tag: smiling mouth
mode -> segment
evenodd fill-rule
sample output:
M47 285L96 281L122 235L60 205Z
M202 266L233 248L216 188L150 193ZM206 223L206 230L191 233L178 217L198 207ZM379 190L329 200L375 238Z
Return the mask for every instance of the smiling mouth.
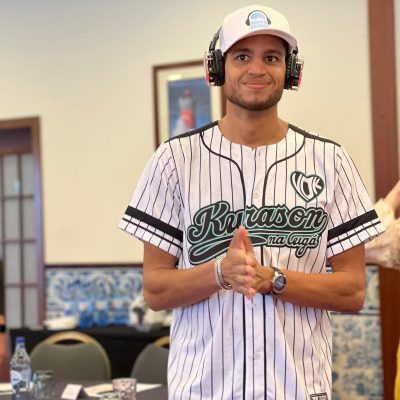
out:
M261 89L266 87L271 84L268 82L264 82L250 81L245 83L245 86L252 89Z

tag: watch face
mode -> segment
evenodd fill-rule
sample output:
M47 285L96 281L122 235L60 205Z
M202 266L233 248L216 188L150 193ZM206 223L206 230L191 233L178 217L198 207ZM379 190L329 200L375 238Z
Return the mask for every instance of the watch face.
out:
M273 291L276 293L281 293L284 289L286 285L286 277L282 274L278 274L280 275L276 275L273 280Z

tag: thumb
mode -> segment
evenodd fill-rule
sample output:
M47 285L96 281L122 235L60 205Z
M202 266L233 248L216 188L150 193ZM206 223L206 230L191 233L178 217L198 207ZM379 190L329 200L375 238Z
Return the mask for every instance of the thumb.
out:
M245 229L241 224L238 229L236 231L232 239L229 247L232 249L246 250L245 249L244 238L246 234L246 230Z

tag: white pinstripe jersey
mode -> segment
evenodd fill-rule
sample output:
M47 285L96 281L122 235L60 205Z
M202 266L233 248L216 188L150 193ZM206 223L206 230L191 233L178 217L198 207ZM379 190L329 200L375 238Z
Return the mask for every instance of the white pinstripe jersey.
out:
M290 125L286 136L276 144L252 148L230 142L220 132L217 123L213 124L174 138L160 146L148 164L123 218L119 225L121 229L178 257L178 268L192 268L225 252L238 225L243 224L250 233L257 257L261 264L308 273L326 273L327 258L372 238L384 230L374 210L364 185L351 159L338 144ZM170 399L254 399L319 400L331 398L331 331L328 311L298 306L267 295L256 294L253 305L242 295L233 291L221 290L205 300L173 311L168 379Z

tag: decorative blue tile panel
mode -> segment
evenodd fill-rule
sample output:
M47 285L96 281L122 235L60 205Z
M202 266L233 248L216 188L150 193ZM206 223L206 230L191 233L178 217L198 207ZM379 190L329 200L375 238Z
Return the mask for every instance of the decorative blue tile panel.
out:
M374 266L367 266L367 286L366 297L363 310L357 314L331 313L331 317L333 336L333 400L383 400L383 376L381 346L380 310L379 301L378 268Z
M379 286L379 271L377 266L368 265L366 271L367 284L366 291L366 295L363 310L360 312L363 314L367 314L371 313L377 315L375 314L380 314Z
M46 269L46 318L49 319L61 316L75 314L79 316L79 327L87 327L95 325L124 324L128 323L128 307L142 290L142 268L78 268Z

